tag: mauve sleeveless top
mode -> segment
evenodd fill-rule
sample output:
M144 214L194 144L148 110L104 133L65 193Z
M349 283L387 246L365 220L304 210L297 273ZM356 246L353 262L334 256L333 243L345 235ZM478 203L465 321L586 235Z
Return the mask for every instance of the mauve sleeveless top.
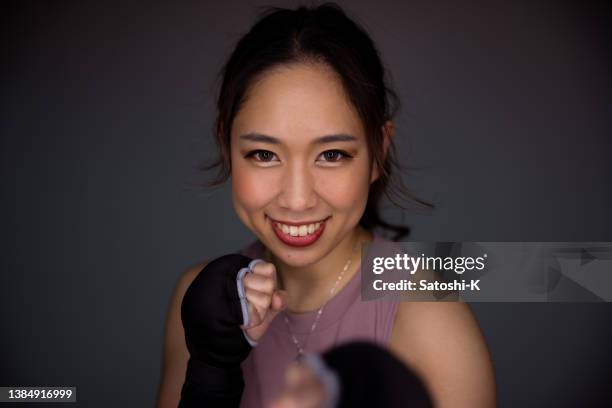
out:
M386 300L382 301L361 301L361 273L359 269L351 279L326 305L315 329L310 336L305 348L306 352L321 353L341 343L357 339L370 341L380 346L387 347L399 301ZM267 408L272 400L276 398L284 388L286 367L296 358L297 350L281 313L275 317L268 329L241 365L245 383L240 408ZM317 311L301 313L287 313L292 331L303 347L316 315ZM252 258L263 258L264 248L259 239L239 252ZM373 239L386 241L383 237L373 233Z

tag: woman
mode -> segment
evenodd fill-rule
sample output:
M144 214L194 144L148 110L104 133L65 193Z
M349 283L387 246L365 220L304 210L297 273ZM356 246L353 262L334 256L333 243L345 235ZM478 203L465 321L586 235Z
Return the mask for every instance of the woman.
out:
M349 340L365 339L387 347L395 356L421 376L437 407L490 407L496 405L493 370L485 341L468 306L458 302L362 302L359 297L360 245L384 238L373 230L377 227L395 231L395 241L408 233L407 227L390 225L379 218L377 204L395 186L400 195L426 205L390 181L391 174L398 165L394 158L394 126L392 121L397 105L395 95L386 85L383 66L371 38L336 5L328 3L317 7L292 10L270 8L240 41L223 69L215 133L221 157L208 168L221 167L213 186L231 177L233 206L239 218L259 239L241 253L266 260L243 279L252 323L243 331L255 347L242 365L245 387L241 407L323 406L329 391L307 367L292 362L303 352L318 353ZM157 407L177 406L188 357L180 315L181 300L192 279L204 268L205 262L187 270L176 286L166 324L163 370Z

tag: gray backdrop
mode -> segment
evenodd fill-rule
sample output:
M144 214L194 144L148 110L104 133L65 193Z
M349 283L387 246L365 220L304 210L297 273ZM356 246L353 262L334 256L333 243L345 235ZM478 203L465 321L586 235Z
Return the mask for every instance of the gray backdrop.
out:
M214 75L240 35L253 23L257 1L154 3L42 1L2 7L3 35L0 180L1 195L0 385L77 385L80 406L153 406L159 378L163 323L169 297L178 276L188 265L244 246L254 238L233 212L228 185L209 194L188 186L205 178L196 167L210 157ZM397 121L397 141L402 163L419 168L404 179L424 198L434 201L438 209L430 215L411 212L402 215L387 204L386 218L413 226L412 240L453 241L612 241L611 145L612 115L610 76L609 8L597 4L552 2L426 1L342 1L349 14L362 22L378 44L404 105ZM610 370L610 304L499 304L473 304L491 349L496 368L500 406L590 406L603 397Z

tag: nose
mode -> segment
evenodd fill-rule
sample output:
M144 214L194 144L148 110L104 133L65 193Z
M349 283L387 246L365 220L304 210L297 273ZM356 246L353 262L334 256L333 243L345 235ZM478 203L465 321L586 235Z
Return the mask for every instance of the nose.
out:
M295 161L288 165L285 172L282 177L281 184L281 190L278 198L280 206L292 213L296 213L304 212L314 207L316 203L315 179L311 171L301 161Z

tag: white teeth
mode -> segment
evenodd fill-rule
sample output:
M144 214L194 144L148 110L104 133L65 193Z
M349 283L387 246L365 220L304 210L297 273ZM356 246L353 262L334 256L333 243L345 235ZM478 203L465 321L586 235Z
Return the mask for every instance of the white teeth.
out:
M313 224L303 225L299 226L290 226L276 222L276 226L283 231L283 233L293 236L305 236L309 234L313 234L317 230L319 229L322 223L320 222Z

